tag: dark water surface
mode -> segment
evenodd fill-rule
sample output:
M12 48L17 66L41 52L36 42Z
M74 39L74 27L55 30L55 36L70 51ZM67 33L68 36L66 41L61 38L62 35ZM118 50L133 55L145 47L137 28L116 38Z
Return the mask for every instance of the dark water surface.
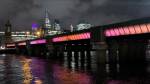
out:
M150 62L149 62L145 65L136 64L134 65L128 65L121 67L121 65L119 64L112 65L106 64L105 73L102 72L103 68L99 67L96 62L96 58L94 58L94 53L89 60L88 54L87 56L85 51L85 57L83 58L82 59L80 51L76 59L74 52L72 52L72 56L68 57L66 52L65 54L64 52L64 57L60 60L45 59L34 57L21 56L17 55L4 54L0 55L0 84L150 84ZM149 51L146 53L149 54ZM149 59L149 57L146 58Z

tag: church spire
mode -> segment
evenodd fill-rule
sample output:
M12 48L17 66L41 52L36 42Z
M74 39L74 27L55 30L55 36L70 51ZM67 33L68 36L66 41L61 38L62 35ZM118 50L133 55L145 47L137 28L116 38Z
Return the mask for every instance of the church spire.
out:
M9 43L12 42L11 33L12 32L11 28L11 24L9 20L8 20L6 24L5 25L5 43Z
M47 35L49 31L53 30L52 29L52 27L51 22L49 18L48 9L46 7L45 11L44 24L44 31L45 35Z

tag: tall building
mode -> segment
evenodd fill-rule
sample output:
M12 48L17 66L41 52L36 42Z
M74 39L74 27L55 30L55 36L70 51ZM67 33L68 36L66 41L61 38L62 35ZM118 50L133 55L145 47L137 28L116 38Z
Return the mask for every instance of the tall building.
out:
M50 30L51 32L53 30L52 27L50 19L49 20L48 10L46 8L45 13L44 26L44 32L46 36Z
M60 26L60 22L58 20L54 20L52 21L52 20L50 20L49 13L47 9L45 10L45 15L44 18L37 22L39 23L39 27L36 29L37 31L34 32L38 34L42 34L42 35L40 35L40 36L55 35L55 34L60 34L61 33L61 26ZM39 36L39 35L38 36Z
M5 39L4 37L5 41L4 39L5 43L11 43L12 41L12 35L11 37L12 32L11 34L12 28L11 30L12 25L11 25L10 21L7 21L6 25L5 23L5 37L4 35Z
M74 30L74 28L72 24L70 26L70 31L73 32Z
M55 20L54 23L54 30L57 31L61 31L61 28L59 20Z

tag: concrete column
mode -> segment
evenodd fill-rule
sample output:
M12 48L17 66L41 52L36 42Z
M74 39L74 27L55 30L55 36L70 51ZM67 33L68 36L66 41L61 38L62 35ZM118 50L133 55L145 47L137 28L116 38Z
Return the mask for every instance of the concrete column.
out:
M95 55L97 63L97 68L96 72L97 76L96 79L97 79L96 83L99 84L103 82L101 81L104 81L107 76L106 69L106 58L107 44L104 42L96 42L94 43L93 44L93 48L95 51Z
M20 50L18 45L16 43L16 54L21 54Z
M112 40L107 43L109 43L108 46L108 58L109 72L110 76L111 76L115 77L118 71L117 66L117 65L119 61L119 53L118 48L119 50L119 45L117 41L113 40Z
M134 47L135 51L135 55L133 57L135 63L141 63L142 64L146 62L146 49L147 43L145 42L137 42L135 46ZM134 42L134 44L135 44L135 43Z
M83 50L79 52L81 52L81 60L80 61L81 65L81 69L84 70L85 68L85 54Z
M58 52L58 46L57 45L53 45L54 49L53 50L53 56L54 58L58 58L58 54L59 50Z
M91 30L91 40L92 50L94 51L96 60L97 62L97 71L96 69L97 73L96 71L97 76L98 77L96 77L98 81L96 81L97 84L101 84L102 82L100 81L104 81L106 77L107 73L106 75L106 53L108 46L106 42L106 38L104 32L105 28L100 27L102 28L97 27L97 28ZM102 79L99 79L100 78Z
M64 57L65 47L63 44L60 44L59 49L59 57L62 61Z
M28 56L32 55L32 53L31 46L29 41L27 41L26 44L27 51L27 55L30 55Z
M68 68L71 68L72 54L72 51L67 51L67 57L68 61L67 59L68 63Z
M63 59L63 55L65 50L64 51L64 46L61 44L58 44L54 45L54 46L53 50L54 48L53 53L54 57L58 58L59 59Z
M90 50L86 50L85 52L86 60L86 68L87 70L91 70L91 65L92 61L91 52Z
M48 51L47 54L47 58L53 58L54 56L54 48L53 44L47 44Z
M79 60L78 51L74 51L74 56L75 62L75 66L78 70L79 66Z

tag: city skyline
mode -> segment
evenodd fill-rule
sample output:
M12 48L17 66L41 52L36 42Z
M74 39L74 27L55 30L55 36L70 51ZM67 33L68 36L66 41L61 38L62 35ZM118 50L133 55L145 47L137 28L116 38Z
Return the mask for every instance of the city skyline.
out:
M84 20L95 26L119 22L138 18L149 17L150 12L146 11L150 8L149 3L150 5L150 1L146 0L141 0L137 2L136 0L131 0L121 1L117 0L113 1L109 0L60 0L47 0L43 1L39 0L28 0L24 1L14 0L2 0L0 4L0 12L1 10L0 19L0 30L4 30L4 25L7 20L10 19L12 24L13 24L13 30L27 30L31 29L31 26L33 22L37 22L43 18L45 14L45 8L47 8L49 12L50 18L50 19L54 20L55 19L59 19L63 28L68 29L71 24L73 25L73 26L78 24L79 22Z

